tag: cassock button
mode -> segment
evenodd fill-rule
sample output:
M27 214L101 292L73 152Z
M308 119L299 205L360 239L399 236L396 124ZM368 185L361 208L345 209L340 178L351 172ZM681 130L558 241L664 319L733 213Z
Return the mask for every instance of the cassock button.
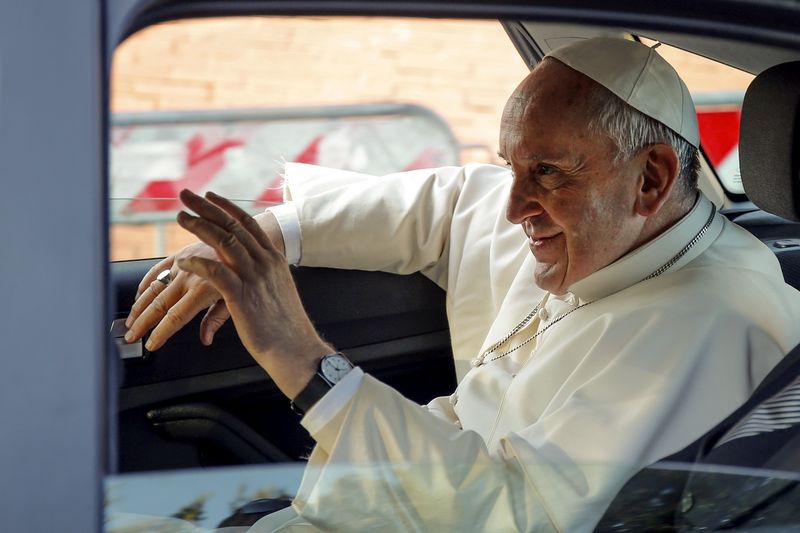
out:
M542 307L538 312L538 316L541 321L547 321L550 317L549 313L546 308Z
M694 503L694 499L693 494L688 490L683 496L680 502L680 509L681 513L688 513L693 507Z

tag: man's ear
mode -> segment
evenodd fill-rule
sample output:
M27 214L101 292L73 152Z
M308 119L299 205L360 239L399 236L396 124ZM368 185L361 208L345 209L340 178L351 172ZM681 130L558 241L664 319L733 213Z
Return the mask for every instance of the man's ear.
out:
M647 147L642 155L644 159L642 173L639 183L640 187L637 193L635 208L637 214L648 217L657 213L662 207L676 183L679 171L679 163L677 154L674 148L667 144L659 143Z

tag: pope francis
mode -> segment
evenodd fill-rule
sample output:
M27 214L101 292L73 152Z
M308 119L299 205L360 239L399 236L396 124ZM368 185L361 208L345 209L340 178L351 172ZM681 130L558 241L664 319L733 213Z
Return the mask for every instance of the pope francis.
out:
M184 204L198 215L181 212L178 222L202 241L161 262L145 277L128 321L131 342L155 325L147 347L154 350L201 309L211 306L201 325L201 338L206 344L230 315L247 349L304 416L301 422L317 442L293 506L258 521L253 530L532 531L590 531L616 492L636 469L683 448L741 404L768 371L800 340L800 296L784 282L776 258L764 245L721 215L697 189L699 137L693 104L684 83L654 49L633 41L601 38L577 42L548 54L515 91L506 104L500 130L500 154L508 166L470 165L376 177L287 163L284 206L252 218L219 196L182 193ZM420 407L361 371L319 337L302 308L289 271L289 263L404 273L420 271L446 289L452 344L460 380L453 394ZM169 285L155 279L166 268L173 272Z

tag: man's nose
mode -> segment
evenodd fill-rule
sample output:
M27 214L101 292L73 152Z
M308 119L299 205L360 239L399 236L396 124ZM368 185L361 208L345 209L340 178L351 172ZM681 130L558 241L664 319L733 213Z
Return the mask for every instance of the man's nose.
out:
M514 178L510 192L506 210L506 217L508 221L514 224L520 224L525 220L530 217L539 215L543 213L542 205L539 203L537 195L527 187L523 187L518 178Z

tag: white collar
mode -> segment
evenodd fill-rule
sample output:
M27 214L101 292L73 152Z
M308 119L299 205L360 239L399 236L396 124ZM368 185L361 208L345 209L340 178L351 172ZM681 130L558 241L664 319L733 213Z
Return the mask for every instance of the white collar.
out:
M583 302L596 300L610 295L638 283L669 262L696 237L707 222L715 206L700 192L694 206L684 217L653 240L630 252L616 261L573 284L568 290ZM687 252L665 271L672 272L681 268L702 253L718 236L724 224L723 216L717 213L708 229Z

